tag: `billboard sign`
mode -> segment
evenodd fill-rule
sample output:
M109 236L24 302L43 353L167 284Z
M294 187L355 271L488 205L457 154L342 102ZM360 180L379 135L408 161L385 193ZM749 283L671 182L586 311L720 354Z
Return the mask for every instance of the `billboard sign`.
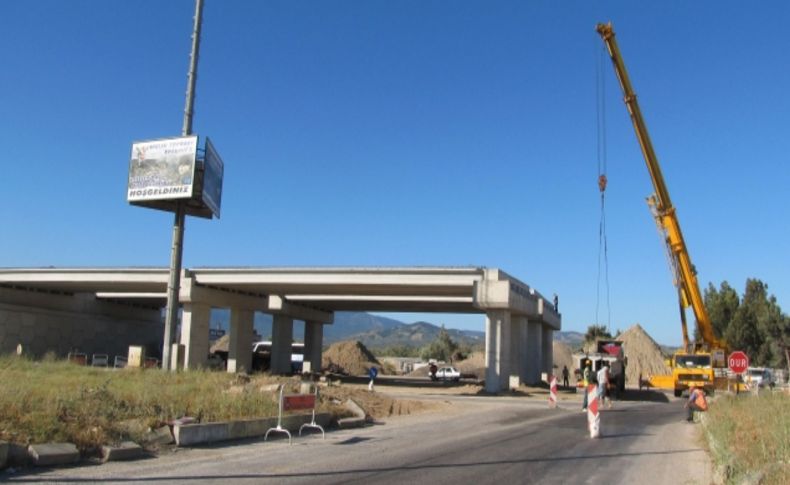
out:
M150 201L170 199L190 199L193 194L198 136L193 136L182 137L145 141L133 143L131 152L127 194L127 201Z
M208 137L206 139L204 165L203 190L202 197L203 202L212 212L219 219L220 214L224 168L224 164L222 160Z

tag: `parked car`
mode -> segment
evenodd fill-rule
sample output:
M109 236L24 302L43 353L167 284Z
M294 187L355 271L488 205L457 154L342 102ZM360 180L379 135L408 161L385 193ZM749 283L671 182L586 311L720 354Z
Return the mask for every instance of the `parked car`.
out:
M750 367L747 371L747 383L761 387L768 387L773 388L775 384L775 380L771 369L759 367Z
M446 380L459 381L461 376L459 371L453 367L448 366L446 367L442 367L437 370L436 375L436 379L441 380Z

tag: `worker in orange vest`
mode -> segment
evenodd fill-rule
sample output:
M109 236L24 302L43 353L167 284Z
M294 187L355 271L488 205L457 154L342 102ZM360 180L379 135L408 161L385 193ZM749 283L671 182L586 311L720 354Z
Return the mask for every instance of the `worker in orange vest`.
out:
M708 406L704 390L694 386L691 386L689 390L689 397L685 405L687 412L687 422L693 422L693 411L704 412L708 410Z

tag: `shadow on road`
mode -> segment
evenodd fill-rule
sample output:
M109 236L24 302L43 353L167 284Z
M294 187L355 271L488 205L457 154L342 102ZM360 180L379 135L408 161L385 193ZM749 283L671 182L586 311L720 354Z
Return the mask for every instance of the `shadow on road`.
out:
M225 474L219 475L171 476L166 478L170 482L191 482L203 480L227 481L248 479L266 479L311 478L349 476L357 474L369 474L414 471L427 471L439 469L449 469L487 467L493 467L533 463L568 463L577 462L582 463L588 460L593 460L597 462L603 459L650 455L670 457L674 455L703 452L699 448L676 450L662 450L626 453L607 453L576 456L483 461L464 463L443 463L407 465L395 467L377 467L295 473L281 473ZM129 483L155 481L162 481L162 477L138 477L102 478L74 477L72 478L58 478L57 483ZM13 482L20 483L40 483L41 478L32 476L18 476L14 477Z
M653 402L666 403L671 402L669 398L663 391L649 390L644 389L642 390L629 389L622 393L617 400L624 401L632 401Z

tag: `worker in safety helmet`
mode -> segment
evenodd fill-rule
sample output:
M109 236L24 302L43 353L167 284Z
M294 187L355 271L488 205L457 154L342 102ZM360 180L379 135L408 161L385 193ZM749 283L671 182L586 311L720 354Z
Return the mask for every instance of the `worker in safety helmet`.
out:
M708 405L704 390L695 386L691 386L689 389L689 397L685 405L687 412L687 422L693 422L693 411L703 412L707 411Z

